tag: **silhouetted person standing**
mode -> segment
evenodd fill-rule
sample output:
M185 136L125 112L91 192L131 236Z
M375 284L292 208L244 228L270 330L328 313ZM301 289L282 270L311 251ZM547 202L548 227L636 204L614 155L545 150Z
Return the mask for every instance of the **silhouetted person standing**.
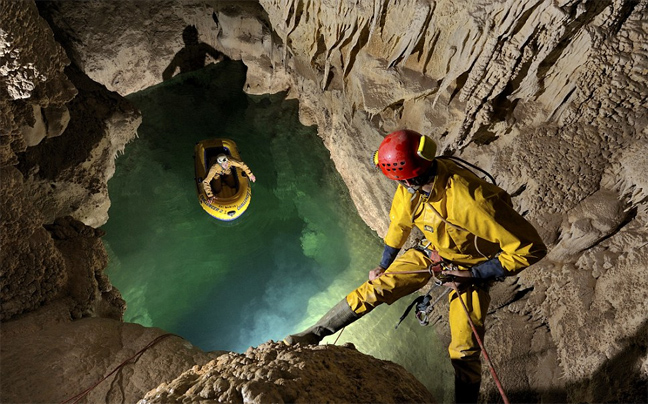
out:
M164 81L168 80L172 78L177 68L179 68L181 73L191 72L199 69L205 66L205 62L207 55L211 56L217 63L223 60L227 57L208 44L198 41L198 29L193 25L189 25L183 31L182 35L185 46L179 51L176 54L167 68L163 71L162 76Z

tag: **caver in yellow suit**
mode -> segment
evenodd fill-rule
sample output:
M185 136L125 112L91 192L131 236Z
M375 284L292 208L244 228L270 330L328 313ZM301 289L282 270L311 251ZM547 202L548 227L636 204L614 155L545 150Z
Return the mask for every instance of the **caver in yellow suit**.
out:
M234 188L236 185L232 170L232 166L238 168L244 171L250 180L255 181L255 177L249 168L244 162L231 157L229 157L224 154L220 154L216 157L215 162L210 162L211 166L207 174L202 183L206 194L208 198L212 198L216 194L220 193L222 185L221 180L222 178L228 186ZM211 183L212 179L216 179L216 187L212 191Z
M330 335L369 312L382 303L390 304L426 285L432 275L428 272L410 273L430 268L435 264L430 257L439 257L461 270L453 279L458 282L461 296L478 332L483 340L485 318L490 300L488 289L490 281L515 274L544 257L546 248L534 227L512 208L510 195L449 159L434 158L436 147L430 139L412 131L404 130L389 134L383 141L374 158L376 164L388 178L399 181L390 212L390 227L384 239L385 248L380 266L370 272L370 279L349 294L313 326L301 333L289 336L284 341L289 344L299 343L318 344L324 336ZM477 402L481 377L480 348L474 336L465 311L454 289L450 295L449 320L452 340L448 349L455 372L455 393L457 402ZM426 240L396 258L414 226L423 232Z

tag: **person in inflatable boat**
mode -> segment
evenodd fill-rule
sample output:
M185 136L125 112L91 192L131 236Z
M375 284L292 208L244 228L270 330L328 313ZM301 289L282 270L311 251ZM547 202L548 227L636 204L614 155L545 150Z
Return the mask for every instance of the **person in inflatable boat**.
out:
M243 170L251 181L255 182L256 178L247 165L242 161L235 159L224 154L218 154L215 159L210 162L211 166L207 175L202 183L205 191L205 193L210 201L214 199L216 195L220 193L222 189L223 182L228 186L232 188L236 188L236 183L234 174L231 168L235 167ZM213 178L215 181L214 187L212 189L211 182Z

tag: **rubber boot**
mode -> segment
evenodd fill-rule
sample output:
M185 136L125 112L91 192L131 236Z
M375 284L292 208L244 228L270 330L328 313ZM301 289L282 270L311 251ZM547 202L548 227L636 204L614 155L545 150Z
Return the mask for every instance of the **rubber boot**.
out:
M307 345L309 344L316 345L325 337L333 334L339 330L352 323L360 317L354 312L350 308L345 298L337 304L328 312L314 325L300 333L287 336L283 341L288 345L300 344Z
M479 391L481 382L473 383L462 382L459 378L455 377L455 404L463 404L467 403L474 404L478 403Z

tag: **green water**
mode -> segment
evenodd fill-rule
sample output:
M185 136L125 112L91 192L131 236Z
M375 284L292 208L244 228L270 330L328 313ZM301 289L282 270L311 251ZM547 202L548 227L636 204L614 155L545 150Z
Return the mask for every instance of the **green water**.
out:
M227 350L240 352L269 340L278 340L311 324L366 278L368 270L374 267L382 253L382 240L361 221L343 183L314 128L299 124L297 102L281 95L249 96L241 91L245 82L245 66L237 62L224 62L177 78L127 97L142 111L143 121L134 140L116 162L116 173L108 184L112 203L104 239L110 258L107 274L128 303L125 321L156 327L180 335L203 350ZM440 345L433 327L420 327L412 316L395 331L394 325L411 299L407 298L393 305L381 307L345 329L338 343L353 342L360 352L401 364L419 378L441 402L451 400L452 373L445 347ZM213 219L199 206L194 185L193 148L198 140L222 136L236 141L242 158L258 178L252 185L251 205L241 218L229 223ZM337 335L325 340L332 343Z

